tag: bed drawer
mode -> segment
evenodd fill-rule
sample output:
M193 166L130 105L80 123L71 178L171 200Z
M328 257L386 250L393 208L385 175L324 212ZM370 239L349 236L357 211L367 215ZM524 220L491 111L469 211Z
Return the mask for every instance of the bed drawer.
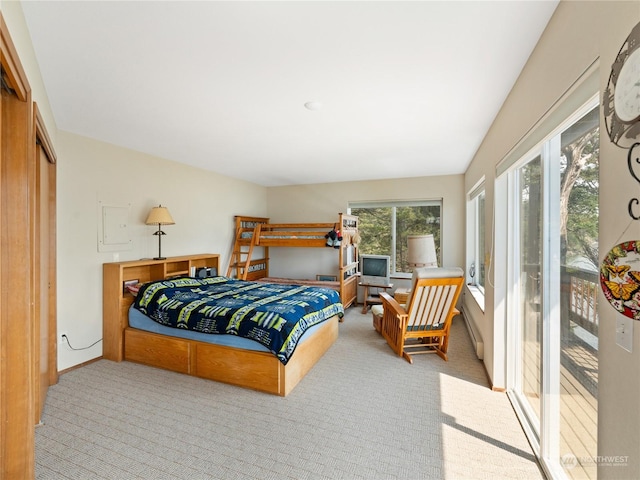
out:
M239 385L249 388L275 394L282 394L281 382L283 366L273 354L231 348L222 346L201 344L196 344L195 349L195 363L193 375L235 385Z
M189 359L190 349L189 343L180 339L143 332L128 328L124 333L124 348L125 352L124 356L125 360L153 366L182 373L190 373L190 363Z

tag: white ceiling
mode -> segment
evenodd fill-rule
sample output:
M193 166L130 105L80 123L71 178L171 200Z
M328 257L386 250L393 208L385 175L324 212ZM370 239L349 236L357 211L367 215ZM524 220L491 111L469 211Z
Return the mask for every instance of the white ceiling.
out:
M225 1L106 1L48 1L23 1L23 9L51 105L59 129L269 186L463 173L513 85L558 3L554 1L371 1ZM309 111L303 105L310 101L322 102L321 110Z

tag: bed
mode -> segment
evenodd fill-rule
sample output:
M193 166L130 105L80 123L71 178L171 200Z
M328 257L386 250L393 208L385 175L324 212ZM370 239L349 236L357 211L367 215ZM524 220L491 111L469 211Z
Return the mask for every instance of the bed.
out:
M236 216L235 237L232 256L227 273L229 277L255 281L265 279L279 283L294 283L304 285L318 285L337 290L344 308L347 308L356 302L358 273L358 216L339 213L337 222L313 223L270 223L269 218L244 216ZM324 281L305 279L290 279L269 277L269 248L278 247L307 248L319 248L326 249L329 240L327 236L331 231L339 233L341 239L339 244L332 245L337 253L337 273L335 281Z
M239 293L220 286L231 280L225 277L195 278L183 275L166 275L183 271L169 265L181 263L204 265L201 256L194 260L189 256L158 261L152 260L104 264L104 357L116 361L126 360L282 396L288 395L338 338L338 322L343 310L338 294L331 290L301 286L293 287L235 280ZM196 332L183 328L160 323L145 317L133 305L143 299L154 289L169 302L177 302L166 290L178 283L188 290L209 290L209 296L228 301L238 295L255 298L255 302L275 306L279 300L269 298L273 293L285 292L284 298L290 302L302 295L317 295L328 298L329 304L324 306L324 319L315 318L315 313L307 311L300 317L305 323L304 328L293 333L299 338L295 345L286 345L285 352L272 353L269 347L255 340L237 335L242 327L235 323L236 332L221 334ZM144 280L136 297L125 291L132 278ZM242 307L245 314L258 311L249 304ZM206 266L214 268L218 258L216 254L214 263L208 256ZM210 317L208 328L218 331L225 330L218 325L214 327ZM216 309L213 303L200 299L201 305ZM177 295L184 300L193 293L181 291ZM275 316L269 321L278 321Z

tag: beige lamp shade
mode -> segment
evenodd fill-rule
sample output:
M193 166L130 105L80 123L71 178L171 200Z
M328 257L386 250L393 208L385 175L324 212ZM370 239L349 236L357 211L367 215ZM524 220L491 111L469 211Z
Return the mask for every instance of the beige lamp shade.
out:
M146 220L146 225L174 225L175 223L171 215L166 207L159 206L157 207L153 207L148 216Z
M437 256L434 238L433 235L408 235L408 264L413 267L437 267Z

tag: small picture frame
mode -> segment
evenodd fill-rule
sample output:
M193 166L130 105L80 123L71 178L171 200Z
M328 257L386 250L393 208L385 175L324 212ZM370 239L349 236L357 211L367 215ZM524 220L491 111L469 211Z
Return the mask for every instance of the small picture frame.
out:
M318 274L320 275L316 275L316 280L319 281L337 281L337 276L335 275L322 275Z

